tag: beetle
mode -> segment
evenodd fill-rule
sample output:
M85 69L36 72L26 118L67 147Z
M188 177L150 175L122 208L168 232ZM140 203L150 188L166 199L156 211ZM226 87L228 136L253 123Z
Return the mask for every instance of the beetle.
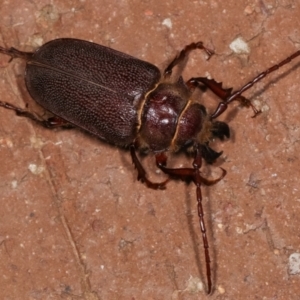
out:
M107 47L86 41L68 38L62 38L50 41L33 52L25 52L12 48L0 48L0 52L13 58L20 58L26 61L25 83L32 98L45 109L54 115L46 120L26 109L17 107L9 103L0 101L1 107L15 111L17 115L26 117L48 128L76 126L111 144L129 149L133 162L138 174L138 180L153 189L164 189L169 179L179 179L195 183L199 224L202 236L205 258L208 295L212 292L212 279L208 241L202 204L201 185L209 186L218 183L226 174L226 170L221 168L222 173L217 179L208 179L202 176L200 171L203 160L212 165L222 153L211 149L210 142L216 138L223 139L231 137L229 127L225 122L216 120L227 108L232 101L239 101L243 106L252 107L255 116L260 113L242 94L260 80L300 55L300 50L258 75L234 93L231 88L223 89L222 84L204 77L194 77L184 82L180 72L173 72L175 67L185 64L191 51L198 49L204 50L210 59L214 52L199 42L189 44L175 57L163 72L154 65ZM141 153L154 152L157 167L169 176L164 182L153 182L148 179L147 174L139 160L137 150ZM220 100L216 110L210 114L193 96L194 91L203 87L210 89ZM167 168L167 152L173 152L185 151L193 156L192 168Z

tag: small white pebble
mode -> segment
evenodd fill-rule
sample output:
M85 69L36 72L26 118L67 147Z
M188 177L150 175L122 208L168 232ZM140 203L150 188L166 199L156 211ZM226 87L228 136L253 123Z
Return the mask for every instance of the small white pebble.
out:
M163 20L162 25L164 25L170 29L172 28L172 22L170 18L167 18Z
M220 294L224 294L225 293L225 289L221 286L217 286L219 287L217 289Z
M239 37L235 39L229 46L232 51L238 54L248 54L250 53L250 49L247 43L240 37Z
M28 168L30 171L32 173L36 175L37 175L43 172L44 171L44 167L42 166L38 166L35 164L29 164Z
M300 274L300 253L292 253L289 257L289 273L292 275Z

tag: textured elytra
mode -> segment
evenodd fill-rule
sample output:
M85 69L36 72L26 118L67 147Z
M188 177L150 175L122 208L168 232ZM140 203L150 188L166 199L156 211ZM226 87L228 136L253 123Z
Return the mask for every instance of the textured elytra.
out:
M100 45L85 41L70 39L58 39L49 42L39 48L28 62L26 70L26 85L31 96L42 106L56 115L80 127L113 144L122 146L132 143L135 137L138 119L137 111L146 93L153 88L160 79L161 75L159 69L151 64L115 50Z

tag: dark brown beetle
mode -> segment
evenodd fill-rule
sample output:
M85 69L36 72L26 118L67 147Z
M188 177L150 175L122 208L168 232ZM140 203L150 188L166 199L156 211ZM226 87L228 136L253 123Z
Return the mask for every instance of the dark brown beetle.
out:
M259 113L245 97L241 94L269 74L300 55L299 50L278 64L261 73L251 81L235 92L230 89L223 89L221 83L202 77L192 78L185 83L181 76L172 76L173 67L184 63L192 50L203 49L209 57L214 53L200 42L187 45L169 65L162 74L156 66L109 48L85 41L65 38L50 41L32 53L22 52L13 48L7 49L0 47L0 52L15 58L21 58L27 61L25 81L27 88L33 99L56 116L45 120L28 111L0 101L0 106L13 110L19 115L27 117L49 128L74 125L81 128L114 145L130 149L133 162L138 172L138 179L152 189L164 189L168 179L160 183L154 183L147 179L145 171L136 154L136 150L146 153L150 151L155 153L157 166L170 177L195 183L198 206L198 213L205 253L208 293L212 292L212 285L209 249L202 206L201 185L214 185L226 175L226 171L222 168L222 174L218 179L210 180L201 176L202 159L211 164L223 153L212 150L209 145L210 141L215 138L223 139L230 136L229 128L226 123L214 120L226 110L229 103L235 100L253 108L255 115ZM207 114L205 107L192 98L194 90L203 86L213 91L221 100L214 114ZM192 168L171 169L166 167L167 162L166 151L175 152L183 150L193 154L194 158Z

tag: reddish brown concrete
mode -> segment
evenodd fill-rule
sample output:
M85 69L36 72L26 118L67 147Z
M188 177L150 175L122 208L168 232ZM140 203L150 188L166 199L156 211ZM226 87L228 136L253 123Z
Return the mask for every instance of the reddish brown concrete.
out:
M137 182L129 153L106 144L77 130L47 130L0 108L0 299L208 299L203 291L197 291L192 282L198 278L205 282L203 250L197 222L195 188L180 182L171 182L165 191L152 191ZM204 167L203 173L218 177L220 165L228 171L227 177L215 186L203 189L205 208L213 270L214 293L209 299L300 299L300 274L290 275L288 261L290 254L300 252L300 193L299 189L300 167L299 155L300 145L300 58L257 85L246 95L265 111L255 119L251 119L252 111L238 108L236 104L221 118L228 122L232 130L232 139L222 142L216 141L214 148L225 152L216 167ZM226 86L238 88L258 73L297 50L300 44L300 6L297 1L231 1L114 1L39 1L6 0L0 4L0 44L30 51L45 42L58 37L70 37L86 39L112 47L163 67L185 44L200 40L215 50L216 54L208 63L201 51L192 54L184 75L187 80L192 76L211 76ZM24 107L27 102L33 107L22 82L23 66L18 60L8 65L6 57L0 55L0 99ZM246 41L251 52L247 55L234 54L229 46L238 36ZM217 103L208 92L202 99L213 109ZM151 175L156 169L151 156L144 162ZM176 162L191 164L180 157ZM151 178L163 179L162 174Z

